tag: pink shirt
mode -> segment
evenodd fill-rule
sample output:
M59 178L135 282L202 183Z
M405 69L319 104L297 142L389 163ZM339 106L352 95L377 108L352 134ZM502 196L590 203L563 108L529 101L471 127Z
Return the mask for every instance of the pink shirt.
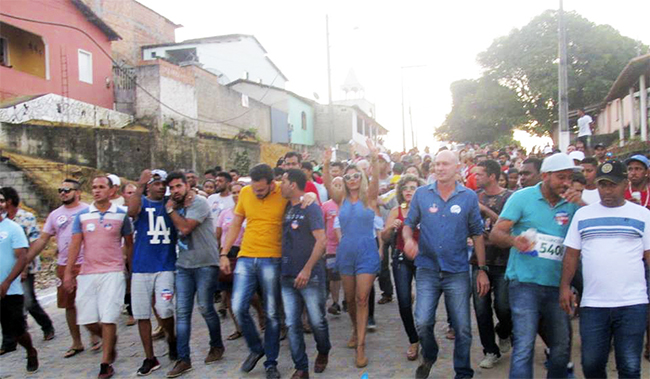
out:
M88 204L80 203L79 205L73 208L66 208L65 206L61 206L49 214L45 223L43 230L43 232L56 237L58 251L57 264L64 267L67 263L69 246L72 238L72 227L75 216L79 212L88 208ZM84 250L83 243L76 262L77 265L83 263L83 256Z
M217 228L222 228L222 233L220 241L221 246L225 246L226 236L231 224L234 217L234 208L229 208L224 210L220 213L216 224ZM245 220L238 236L233 246L241 246L241 244L245 229Z
M85 247L84 261L80 271L80 275L114 272L120 272L124 270L124 259L122 253L122 237L133 234L133 228L129 218L124 210L113 204L106 212L102 213L93 205L78 214L73 223L72 234L82 234Z
M337 204L333 200L329 200L322 204L321 208L323 213L326 225L326 236L327 238L326 253L331 254L335 254L339 243L337 236L334 229L334 221L338 214L339 209Z

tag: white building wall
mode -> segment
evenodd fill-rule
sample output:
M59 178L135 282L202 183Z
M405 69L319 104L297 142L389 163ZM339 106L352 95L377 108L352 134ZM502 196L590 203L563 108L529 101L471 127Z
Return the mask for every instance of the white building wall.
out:
M155 59L151 53L156 52L156 57L164 58L167 51L191 48L196 48L198 59L204 69L217 74L222 74L226 76L219 82L226 84L245 77L245 72L248 72L248 80L265 84L285 89L286 81L275 67L266 59L266 55L253 38L243 38L238 41L215 43L187 44L143 49L143 60Z

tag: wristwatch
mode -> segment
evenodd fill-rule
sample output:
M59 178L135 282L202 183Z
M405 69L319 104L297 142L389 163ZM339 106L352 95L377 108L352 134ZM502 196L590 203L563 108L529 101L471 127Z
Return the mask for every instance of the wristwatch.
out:
M489 267L486 265L482 265L484 266L478 266L478 270L481 271L485 271L483 272L489 273Z
M166 208L167 215L168 214L172 214L170 213L174 212L174 208L172 207L170 208Z

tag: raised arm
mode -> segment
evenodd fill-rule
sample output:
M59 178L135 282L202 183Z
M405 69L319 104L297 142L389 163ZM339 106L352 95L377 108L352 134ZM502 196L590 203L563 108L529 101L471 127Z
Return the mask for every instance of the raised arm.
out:
M332 155L331 148L327 148L324 153L323 160L323 177L322 177L324 184L331 199L335 201L339 205L341 204L345 195L345 191L343 187L340 187L333 184L333 179L330 173L330 163Z
M367 139L367 144L369 151L370 149L371 161L372 177L369 184L368 189L368 201L377 201L379 194L379 171L378 158L379 150L370 139Z
M152 175L150 169L146 169L142 171L142 172L139 180L137 184L136 190L133 195L129 198L127 212L128 216L134 219L139 215L141 208L142 196L146 188L147 183L151 179Z

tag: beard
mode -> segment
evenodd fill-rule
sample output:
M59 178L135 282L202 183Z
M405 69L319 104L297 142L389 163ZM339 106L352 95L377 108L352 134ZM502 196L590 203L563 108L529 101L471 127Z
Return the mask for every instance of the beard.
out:
M75 199L74 197L68 200L64 200L61 202L65 205L69 205L73 203L74 203Z

